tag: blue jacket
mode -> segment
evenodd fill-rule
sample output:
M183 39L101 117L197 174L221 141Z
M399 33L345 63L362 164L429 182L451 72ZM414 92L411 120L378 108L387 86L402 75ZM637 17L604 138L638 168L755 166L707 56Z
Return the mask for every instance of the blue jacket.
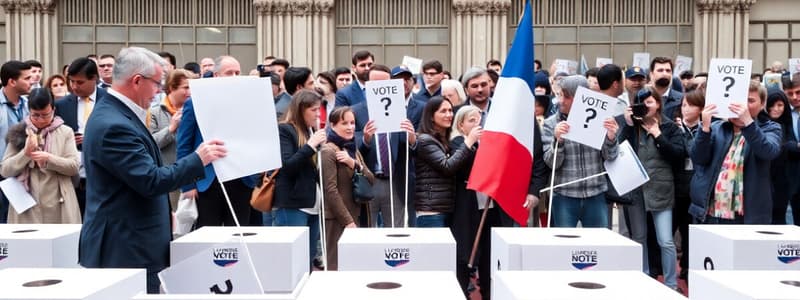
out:
M771 224L772 206L770 175L770 169L771 161L780 155L781 141L781 126L774 122L762 118L741 129L745 140L744 157L744 224ZM697 220L704 221L707 215L708 207L713 195L713 191L721 169L724 158L729 150L733 136L733 125L726 121L716 121L711 126L711 130L708 134L701 129L697 131L694 142L694 147L689 150L695 172L691 182L690 193L692 202L688 212Z
M89 268L147 268L148 280L148 291L158 291L157 273L169 265L169 244L172 238L170 210L168 193L176 189L182 184L186 184L203 175L203 164L197 154L189 155L168 166L162 165L159 147L142 121L120 100L109 94L95 105L86 129L83 151L87 179L85 216L79 243L79 261L82 266Z
M204 141L198 126L191 98L188 98L182 109L182 115L180 124L177 133L177 159L181 159L194 153L198 146ZM205 176L196 182L189 183L181 187L181 191L185 192L196 188L200 192L205 192L216 178L215 172L211 163L205 167ZM244 184L250 188L254 188L256 181L254 176L241 177Z
M351 84L337 91L335 99L335 107L346 106L352 106L366 101L365 95L358 81L353 81Z

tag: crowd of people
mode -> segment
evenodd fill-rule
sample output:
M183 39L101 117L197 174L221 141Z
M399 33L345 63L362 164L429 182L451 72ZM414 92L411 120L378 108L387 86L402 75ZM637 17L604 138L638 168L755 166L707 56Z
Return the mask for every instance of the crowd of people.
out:
M418 75L402 65L392 67L380 64L368 50L355 52L350 66L319 72L270 56L248 74L268 78L273 93L264 97L275 103L280 145L282 168L225 182L224 188L236 214L229 211L223 189L209 162L225 156L224 141L206 141L200 132L192 103L189 81L196 78L241 76L242 67L234 56L206 58L177 67L173 54L125 47L119 54L76 58L59 73L43 79L42 65L35 61L8 61L1 66L0 134L7 137L0 149L3 158L0 173L5 178L16 178L38 202L36 206L18 213L4 195L0 221L11 223L82 223L81 264L87 267L147 267L149 292L158 292L156 273L168 265L170 213L180 198L194 199L199 214L194 229L204 226L234 226L234 217L244 226L307 226L309 230L309 268L337 269L337 242L346 227L450 227L457 242L457 278L466 296L473 289L469 280L477 273L482 298L489 298L489 227L516 225L489 196L466 188L486 120L491 117L492 102L516 99L492 99L503 65L494 59L454 78L437 59L424 62ZM800 114L800 76L783 75L780 86L767 88L759 81L750 82L747 103L720 107L705 102L706 73L674 73L671 58L655 57L647 68L608 64L577 75L542 69L540 60L534 66L536 109L526 121L534 127L534 161L532 169L528 194L524 202L532 215L528 225L562 227L612 227L612 208L620 208L620 233L643 245L644 271L654 277L664 274L664 284L676 290L688 269L688 224L800 224L800 213L790 214L800 209L800 187L792 179L800 170ZM571 130L566 120L579 87L589 88L616 99L616 116L602 121L607 134L600 150L563 138ZM548 186L552 170L555 185L603 173L603 162L617 159L620 142L629 142L651 180L627 194L619 195L604 176L553 189L552 204L539 191ZM390 79L403 80L406 113L401 132L381 133L367 112L365 82ZM258 212L248 204L255 185L277 171L272 211ZM361 199L355 191L358 176L370 183L373 199ZM469 261L477 231L483 231L474 265ZM552 214L551 224L541 224L539 214L549 209ZM731 110L735 118L715 119L720 110ZM479 228L482 211L486 210L486 226ZM322 238L327 244L326 254L318 247ZM676 247L675 232L680 232L680 245ZM136 242L152 245L144 251ZM272 115L253 123L270 121Z

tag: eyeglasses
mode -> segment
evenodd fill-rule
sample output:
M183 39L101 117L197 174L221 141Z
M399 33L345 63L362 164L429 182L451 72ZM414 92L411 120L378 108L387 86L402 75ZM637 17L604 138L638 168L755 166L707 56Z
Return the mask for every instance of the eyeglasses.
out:
M441 73L439 72L433 71L435 72L423 72L425 76L435 76Z
M163 84L159 81L156 80L151 77L148 77L141 74L138 74L143 78L148 80L156 84L156 85L159 90L163 89Z
M99 64L98 67L101 68L110 68L114 66L114 64Z
M30 117L33 119L44 120L48 119L53 116L54 112L54 111L51 110L49 113L30 113Z

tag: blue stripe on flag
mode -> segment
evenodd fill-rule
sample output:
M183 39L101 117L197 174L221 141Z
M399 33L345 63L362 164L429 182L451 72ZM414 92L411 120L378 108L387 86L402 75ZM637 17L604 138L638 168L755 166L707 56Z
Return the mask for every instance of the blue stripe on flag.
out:
M523 17L519 24L515 34L515 37L501 73L501 77L516 77L520 78L526 82L531 90L531 94L534 94L535 84L534 68L533 31L533 19L531 5L531 1L526 1Z

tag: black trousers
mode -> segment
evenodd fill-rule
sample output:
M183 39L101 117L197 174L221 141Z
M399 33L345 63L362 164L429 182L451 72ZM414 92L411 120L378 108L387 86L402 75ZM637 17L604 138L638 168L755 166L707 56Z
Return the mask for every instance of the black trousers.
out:
M206 191L198 193L198 199L196 199L198 211L198 216L196 228L200 228L204 226L235 226L235 222L228 206L220 185L218 181L214 181ZM225 183L225 188L229 197L237 218L242 226L247 226L251 225L251 207L249 203L252 191L252 188L247 187L240 178Z

